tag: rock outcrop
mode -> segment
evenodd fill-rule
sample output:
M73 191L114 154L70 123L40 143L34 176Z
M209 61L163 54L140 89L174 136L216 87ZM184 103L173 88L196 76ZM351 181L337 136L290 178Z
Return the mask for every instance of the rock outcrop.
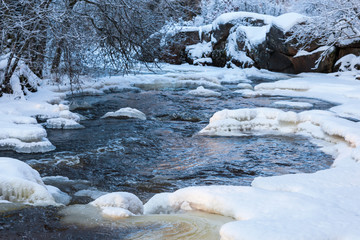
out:
M354 41L331 47L327 46L320 46L316 41L310 42L305 46L298 44L295 39L289 40L295 27L305 27L307 18L305 16L295 13L289 13L276 17L254 13L242 12L237 12L233 13L227 13L220 16L210 25L199 27L188 27L180 28L176 33L163 35L161 42L163 43L161 50L161 60L169 63L178 64L184 63L210 65L221 67L235 65L241 67L251 67L253 66L273 71L289 73L312 72L322 72L326 73L340 69L334 64L342 57L349 54L360 56L360 40Z

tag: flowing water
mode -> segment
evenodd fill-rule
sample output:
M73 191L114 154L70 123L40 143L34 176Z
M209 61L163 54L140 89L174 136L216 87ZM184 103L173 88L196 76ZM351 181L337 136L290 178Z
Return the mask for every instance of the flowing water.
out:
M302 172L314 172L318 170L328 168L332 161L331 157L319 151L317 147L301 136L280 136L276 135L233 137L210 137L196 135L204 127L214 112L227 108L232 109L250 107L271 107L274 101L290 99L281 97L243 98L229 90L232 86L226 86L219 98L205 98L186 95L189 89L150 89L106 94L102 96L86 96L69 98L73 109L88 119L81 122L86 128L78 130L48 130L48 138L56 147L55 151L42 154L20 154L9 151L2 151L0 155L21 159L39 171L46 184L53 185L72 196L70 207L63 209L52 207L30 207L24 208L17 206L11 211L0 212L0 239L38 239L49 238L72 239L209 239L211 234L216 240L219 226L231 219L196 213L192 215L147 216L109 222L92 218L95 209L79 210L85 204L91 201L90 197L76 193L81 190L102 191L106 192L123 191L134 193L144 202L157 193L174 191L187 186L219 184L230 185L249 185L256 176L270 176ZM132 107L144 112L148 117L147 121L138 120L100 119L106 112L115 111L123 107ZM290 100L306 101L312 103L316 109L326 109L332 106L327 103L312 99L294 99ZM89 219L86 223L76 220L85 218ZM203 237L201 229L207 232ZM90 213L86 218L81 214Z

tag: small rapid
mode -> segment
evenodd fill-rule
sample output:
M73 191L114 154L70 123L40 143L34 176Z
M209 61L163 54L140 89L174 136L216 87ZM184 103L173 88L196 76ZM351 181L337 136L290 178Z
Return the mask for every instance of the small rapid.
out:
M143 88L98 96L75 96L68 99L71 109L85 117L81 124L86 128L74 130L65 130L47 129L48 138L56 147L55 151L38 154L24 154L7 151L1 151L4 155L25 161L40 173L45 183L56 187L72 197L69 207L59 209L52 207L45 208L33 207L22 209L10 204L9 211L0 212L0 228L2 236L13 237L13 231L23 228L29 238L54 236L61 237L75 236L88 237L105 237L111 239L217 239L220 226L232 220L225 217L202 213L139 216L116 221L103 220L94 208L88 207L87 203L91 202L94 195L99 196L105 192L125 191L136 194L144 203L155 194L162 192L171 192L184 187L206 185L249 185L255 177L298 173L303 172L309 173L328 168L333 159L322 152L305 137L290 135L241 136L237 137L213 137L201 136L197 134L205 126L214 112L224 109L263 107L272 106L278 100L306 101L317 109L328 109L332 104L313 99L301 99L281 97L270 97L244 98L230 89L234 86L230 85L216 90L221 92L221 97L202 97L187 95L190 86L158 86L138 85ZM101 119L104 114L125 107L135 108L146 114L148 120L120 119ZM37 220L23 226L18 221L25 222L32 214Z

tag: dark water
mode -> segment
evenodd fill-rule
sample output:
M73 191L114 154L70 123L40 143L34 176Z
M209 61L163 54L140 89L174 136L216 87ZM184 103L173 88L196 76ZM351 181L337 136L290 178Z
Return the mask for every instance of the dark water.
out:
M124 191L133 193L145 202L156 193L173 191L186 186L217 184L234 185L249 185L256 176L271 176L289 173L312 172L330 167L331 157L321 152L305 138L300 136L279 136L209 137L195 135L205 126L214 112L227 108L232 109L248 107L270 107L274 101L289 99L281 97L244 98L227 90L222 91L223 96L219 98L204 98L185 95L188 90L183 89L174 91L150 91L114 93L95 97L78 97L69 99L77 109L73 110L88 118L81 122L86 128L78 130L48 130L48 138L57 147L56 151L42 154L20 154L4 150L1 155L23 160L39 171L42 177L49 176L65 176L72 180L87 180L74 183L47 182L56 186L73 197L72 203L87 203L92 200L87 197L77 197L73 194L80 190L92 188L107 192ZM0 214L0 239L11 239L58 238L87 239L91 238L114 239L121 239L128 233L124 229L110 233L106 228L94 229L90 232L75 226L63 226L59 223L56 208L39 208L33 207ZM134 120L100 119L106 112L115 111L123 107L130 107L139 109L147 115L148 121ZM294 99L313 103L316 109L328 109L329 104L313 99ZM19 235L19 231L25 233Z

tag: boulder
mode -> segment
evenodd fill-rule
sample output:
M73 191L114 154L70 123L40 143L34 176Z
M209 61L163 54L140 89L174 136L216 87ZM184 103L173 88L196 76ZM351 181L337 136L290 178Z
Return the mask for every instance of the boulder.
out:
M336 58L336 60L338 60L347 55L352 54L356 56L360 56L360 39L356 39L351 41L350 41L346 43L338 44L338 54Z
M324 46L326 47L321 47L313 51L306 54L299 54L296 56L290 58L291 61L293 66L294 72L294 73L309 72L316 72L329 73L333 71L333 67L335 63L336 57L336 48L334 47L328 47ZM326 54L321 60L320 64L316 67L316 62L320 59L322 54L326 53L324 54Z
M259 27L271 23L269 19L273 17L260 14L253 13L247 12L234 12L230 13L226 13L219 16L213 23L212 33L212 37L213 49L224 49L226 41L229 35L232 28L236 26L255 26Z
M182 29L173 35L165 36L165 44L162 49L160 59L168 63L175 64L183 64L186 60L186 54L185 52L186 46L192 45L200 43L199 29L194 27L195 28L186 28Z

